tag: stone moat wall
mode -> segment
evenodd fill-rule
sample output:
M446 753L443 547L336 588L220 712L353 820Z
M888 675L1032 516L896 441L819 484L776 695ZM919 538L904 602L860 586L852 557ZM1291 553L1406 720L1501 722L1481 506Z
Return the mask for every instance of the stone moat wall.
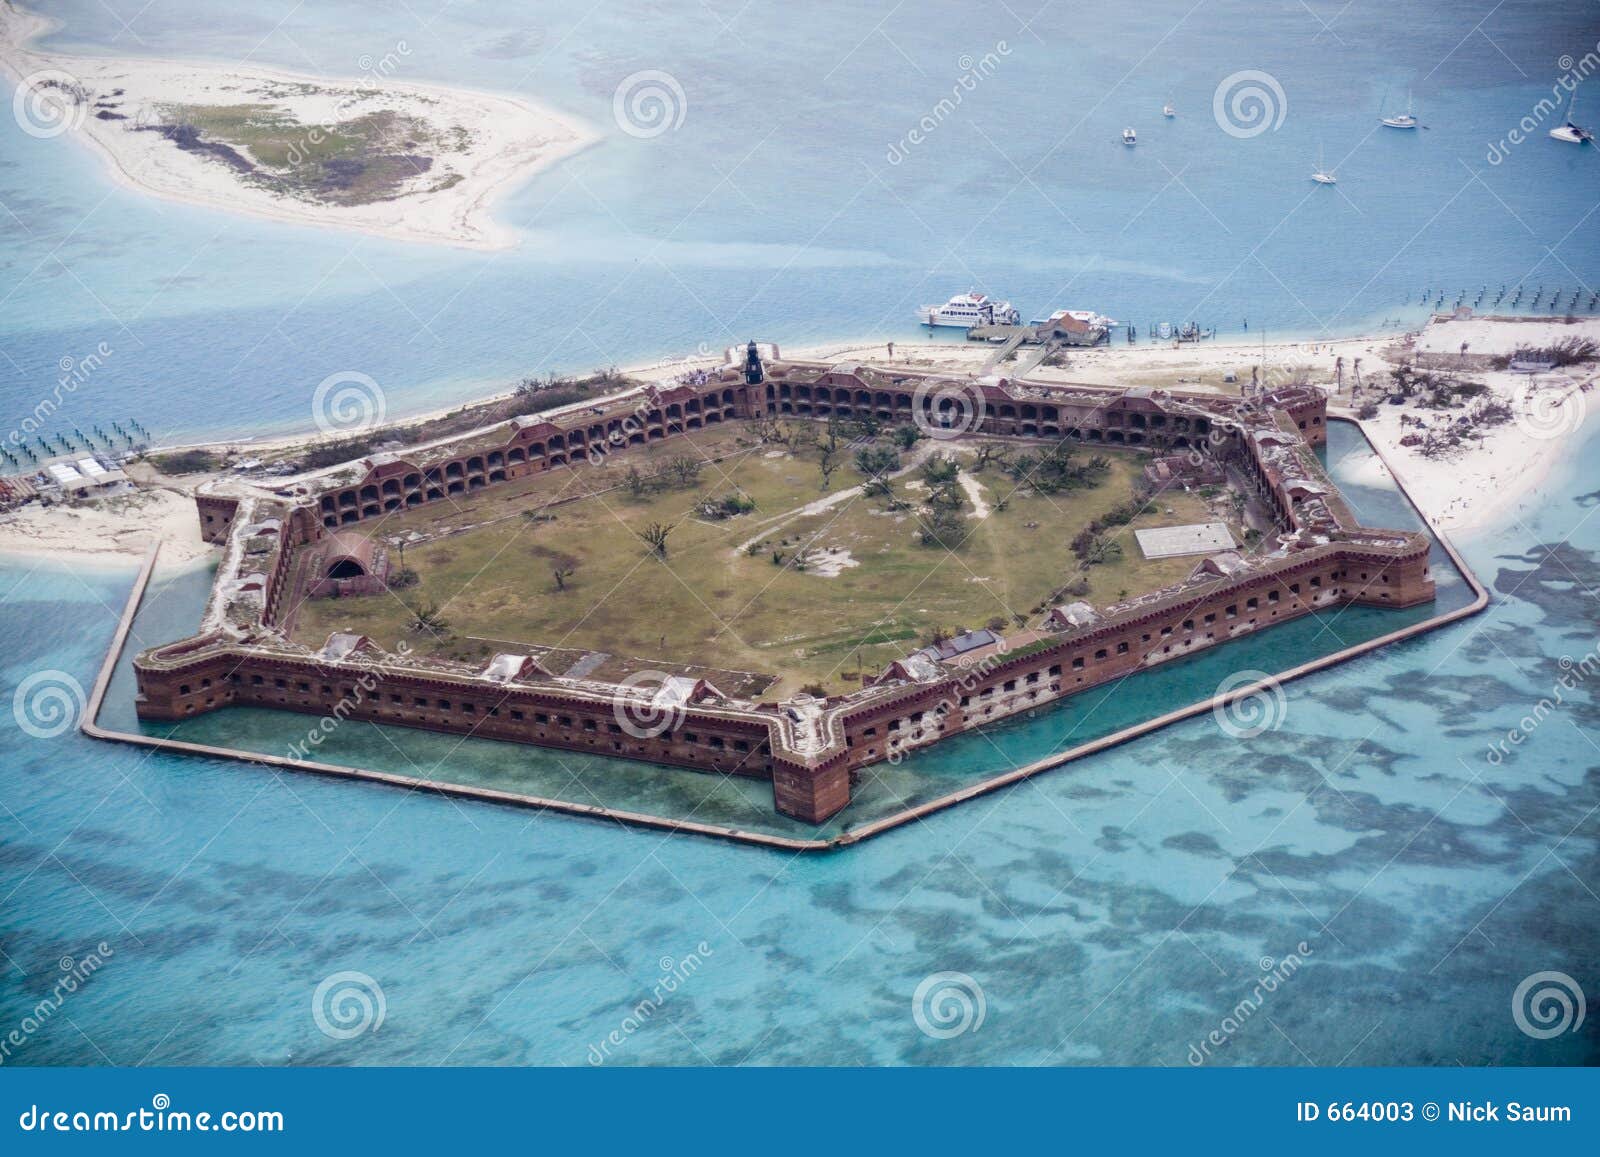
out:
M664 731L642 734L602 689L495 682L475 673L357 654L336 660L229 640L216 633L149 650L135 659L141 718L172 721L229 705L249 705L505 740L769 780L778 812L819 824L849 804L852 772L883 759L1125 677L1131 673L1342 602L1405 608L1433 598L1427 538L1414 534L1403 547L1334 541L1289 554L1267 566L1137 603L1103 622L994 655L952 677L886 689L855 707L833 703L818 740L803 743L778 704L749 710L689 703L676 710ZM659 394L618 426L615 418L565 428L548 421L515 426L503 448L474 450L421 468L401 459L376 464L357 484L329 488L298 503L280 520L261 622L272 625L284 597L297 548L366 518L550 469L592 459L596 444L635 445L726 420L786 413L812 417L864 414L911 419L914 391L858 390L832 371L801 386L779 379L753 385L714 380L704 388ZM978 432L1173 447L1216 436L1204 415L1169 415L1146 398L1108 392L1098 402L990 403ZM227 542L238 501L203 495L196 502L207 539ZM1324 403L1318 394L1281 409L1308 444L1324 441ZM1295 502L1262 477L1264 489L1285 514ZM285 743L303 746L315 727Z

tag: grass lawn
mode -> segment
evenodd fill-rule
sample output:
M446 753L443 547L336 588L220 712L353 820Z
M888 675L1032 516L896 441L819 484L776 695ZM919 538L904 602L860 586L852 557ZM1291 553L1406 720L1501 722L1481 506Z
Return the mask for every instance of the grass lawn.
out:
M305 603L296 616L295 637L317 645L333 630L356 630L390 647L403 638L425 652L475 659L506 647L488 640L512 640L616 655L595 673L617 678L628 669L682 670L685 665L758 674L778 680L766 694L783 696L815 682L836 693L917 646L936 627L980 627L994 619L1034 621L1052 594L1083 574L1097 605L1186 576L1196 559L1145 561L1132 537L1133 529L1215 518L1199 496L1165 495L1133 522L1111 532L1125 546L1121 557L1082 572L1069 544L1086 523L1127 499L1145 458L1108 450L1110 465L1099 484L1046 497L1021 489L994 465L973 476L988 516L963 520L970 534L955 551L918 542L916 470L894 481L894 493L913 507L892 512L884 498L853 495L813 513L802 508L864 481L848 463L822 488L816 448L788 449L759 444L742 424L695 436L693 450L729 457L702 468L696 485L633 495L622 482L631 463L647 474L691 449L687 440L616 455L603 467L560 471L489 490L454 508L443 504L389 517L361 531L382 535L454 533L406 548L405 564L419 574L419 586L398 593ZM715 522L693 512L697 503L738 490L757 504L752 512ZM410 605L436 604L449 636L438 640L410 631ZM666 559L656 557L637 533L652 523L671 524ZM768 682L762 677L723 690L746 694ZM554 569L571 569L558 591Z

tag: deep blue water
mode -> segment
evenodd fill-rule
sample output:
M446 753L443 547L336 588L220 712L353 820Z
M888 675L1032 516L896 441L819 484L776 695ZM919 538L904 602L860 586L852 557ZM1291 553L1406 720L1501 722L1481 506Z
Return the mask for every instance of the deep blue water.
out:
M1592 687L1580 686L1501 761L1487 753L1597 640L1600 481L1594 428L1572 464L1513 520L1464 544L1496 602L1484 616L1289 686L1277 728L1236 740L1205 716L830 857L796 857L490 806L5 729L0 739L0 1034L24 1023L63 971L105 943L104 964L5 1063L585 1063L610 1032L612 1063L1093 1063L1178 1065L1291 953L1303 963L1213 1050L1218 1063L1554 1064L1600 1061L1599 1019L1547 1041L1518 1030L1510 997L1526 976L1560 970L1600 996L1600 720ZM0 198L20 224L1 235L0 399L28 409L59 358L107 340L117 352L73 402L90 420L130 413L177 433L306 424L311 386L335 369L373 373L398 407L436 403L522 373L643 358L755 332L781 340L907 333L906 308L975 281L1035 310L1070 299L1115 313L1335 333L1395 314L1423 285L1594 280L1594 153L1527 144L1493 168L1482 153L1554 78L1556 57L1594 44L1594 19L1562 5L1503 5L1475 33L1453 4L1413 11L1285 5L1159 5L1085 22L1051 7L1027 33L1000 9L974 16L862 7L695 6L693 20L652 9L490 4L406 13L384 5L140 5L113 1L139 40L88 1L62 5L64 49L232 56L337 71L408 38L417 77L532 93L606 126L616 81L639 68L673 71L690 98L681 130L649 141L618 134L507 200L503 213L535 234L525 249L494 256L425 250L178 209L111 189L80 150L0 129ZM133 573L0 566L0 691L46 671L90 685ZM1289 101L1282 128L1242 142L1218 130L1208 106L1219 78L1248 67L1276 75ZM954 82L958 58L1006 38L1013 50L954 118L898 166L883 151ZM384 993L382 1028L341 1041L318 1029L313 993L339 972L362 972ZM947 1040L919 1030L912 1000L921 982L958 971L983 991L982 1027ZM163 580L139 624L153 636L187 630L201 576ZM1413 89L1428 130L1399 141L1366 134L1379 108ZM394 732L397 764L466 761L434 737ZM973 760L1001 760L1065 716L1004 729ZM1339 165L1341 196L1304 200L1318 142ZM1114 141L1127 122L1142 130L1136 151ZM1034 176L1020 182L982 134ZM1183 114L1169 127L1154 111L1170 97Z

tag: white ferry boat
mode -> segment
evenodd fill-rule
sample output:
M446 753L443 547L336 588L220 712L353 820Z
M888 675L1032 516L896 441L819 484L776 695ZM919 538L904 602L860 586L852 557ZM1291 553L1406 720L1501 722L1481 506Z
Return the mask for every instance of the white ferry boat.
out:
M1015 325L1020 323L1021 315L1008 301L996 301L983 294L974 291L954 296L943 305L922 305L917 312L919 322L930 327L954 327L966 329L979 325Z

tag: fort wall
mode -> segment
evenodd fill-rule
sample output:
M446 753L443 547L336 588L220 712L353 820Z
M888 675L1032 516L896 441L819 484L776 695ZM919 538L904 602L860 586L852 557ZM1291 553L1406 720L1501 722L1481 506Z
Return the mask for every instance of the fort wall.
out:
M1325 399L1318 390L1292 389L1256 401L1095 387L985 386L816 366L775 367L763 382L744 382L736 371L695 387L640 391L597 405L512 423L425 454L375 456L294 500L200 495L197 505L206 537L228 546L205 633L137 656L138 713L146 719L175 720L228 705L250 705L520 742L769 780L778 812L818 824L849 804L852 773L873 763L1322 608L1347 603L1407 608L1434 597L1425 535L1361 528L1307 449L1325 438ZM297 548L384 513L602 457L618 446L636 445L737 418L859 416L938 423L942 397L961 389L981 391L970 409L977 433L1208 451L1237 460L1297 540L1285 552L1105 609L1091 623L1058 625L1014 652L1003 649L925 681L888 679L804 713L787 704L674 703L659 725L637 727L618 686L547 677L501 679L463 664L390 655L360 640L348 648L314 652L288 643L275 628L287 591L315 580L295 572ZM248 572L245 564L264 555L265 570Z

